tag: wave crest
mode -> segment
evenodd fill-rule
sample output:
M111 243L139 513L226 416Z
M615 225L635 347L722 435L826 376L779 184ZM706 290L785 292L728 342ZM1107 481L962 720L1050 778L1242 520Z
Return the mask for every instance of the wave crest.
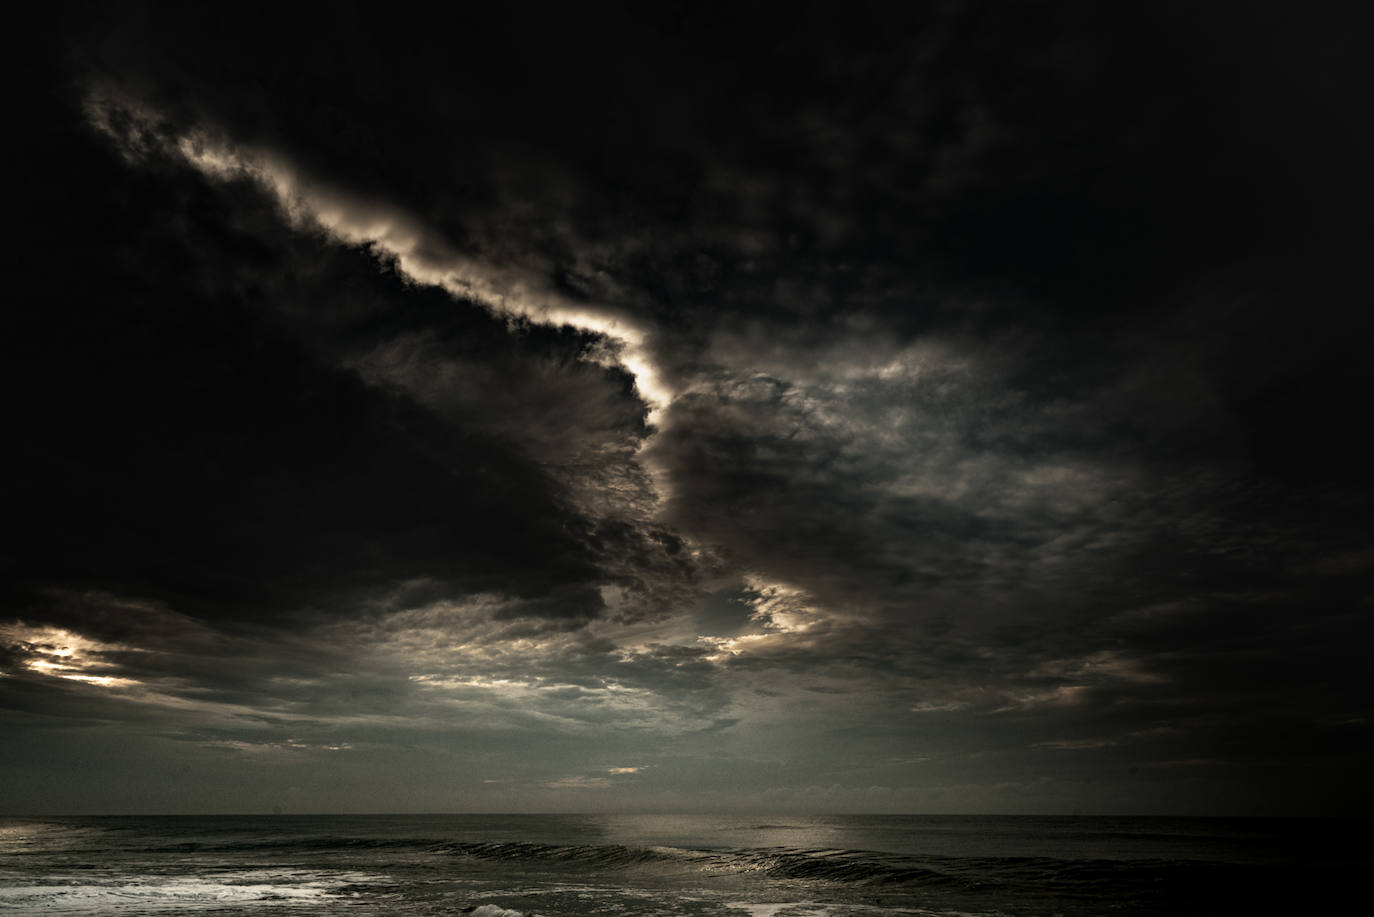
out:
M448 843L436 849L448 854L492 861L528 861L614 867L660 865L710 873L756 873L771 877L804 879L851 884L931 884L949 881L952 877L937 869L914 863L907 858L864 851L775 848L736 850L696 850L668 847L639 848L620 845L555 845L523 842L501 843Z

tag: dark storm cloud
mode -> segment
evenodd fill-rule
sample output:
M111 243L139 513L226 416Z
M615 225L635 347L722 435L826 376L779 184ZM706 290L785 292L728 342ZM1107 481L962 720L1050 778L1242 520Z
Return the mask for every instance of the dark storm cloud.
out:
M9 360L10 386L24 385L39 398L19 407L36 413L9 421L26 432L12 474L25 484L11 515L20 570L42 569L49 578L137 591L152 581L184 601L239 605L247 614L308 603L311 589L325 583L425 575L481 578L539 551L553 582L578 576L580 550L550 519L534 519L528 498L550 488L538 472L498 443L445 429L411 407L310 359L299 346L264 329L244 336L242 305L196 300L192 309L162 282L167 300L116 305L104 300L97 314L75 314L59 299L13 324L9 339L42 355L42 365ZM125 288L131 278L118 274L100 280ZM556 497L534 498L542 514ZM85 265L83 280L95 281L93 266Z
M57 582L172 600L189 609L211 604L232 617L314 605L348 590L422 576L534 595L588 576L590 553L571 532L581 525L556 484L509 440L521 412L497 401L469 404L454 425L338 366L362 327L385 347L387 304L416 299L407 331L461 339L459 363L478 380L508 378L511 356L546 363L556 394L560 366L572 362L583 341L554 333L511 336L504 325L448 299L438 320L423 295L379 274L367 254L332 251L292 236L249 185L211 188L187 169L130 170L81 133L36 178L82 207L29 263L32 285L7 314L6 385L26 396L7 400L8 426L18 434L9 458L12 481L10 588ZM618 384L612 377L598 396L613 401ZM523 416L531 428L546 408L534 406Z
M462 763L476 796L434 795L451 806L597 805L595 793L633 785L640 805L952 809L1174 809L1330 807L1313 773L1352 793L1372 714L1355 651L1370 635L1366 279L1369 128L1359 117L1354 27L1268 6L952 5L663 9L652 14L455 9L434 20L353 8L251 15L154 5L67 15L40 70L17 207L28 234L4 331L6 403L5 706L24 722L145 723L201 761L329 759L342 787L401 768L398 747Z

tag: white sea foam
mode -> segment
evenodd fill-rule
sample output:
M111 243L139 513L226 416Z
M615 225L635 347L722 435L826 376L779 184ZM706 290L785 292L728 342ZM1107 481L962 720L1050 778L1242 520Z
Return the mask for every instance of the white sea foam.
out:
M473 909L470 913L471 917L528 917L524 913L514 910L506 909L494 904L483 904Z
M239 905L266 906L296 906L319 903L334 898L339 890L350 883L374 881L380 877L358 873L320 873L273 870L253 870L219 875L213 879L185 876L110 877L104 883L89 876L45 875L43 884L0 886L0 910L50 914L78 915L115 913L182 912Z
M725 902L724 907L747 912L753 917L838 917L838 915L852 913L852 909L841 905L805 902L755 903L749 902Z
M746 912L753 917L874 917L885 914L900 914L915 917L991 917L991 915L949 910L933 910L920 907L904 907L890 908L874 905L806 902L755 903L751 902L724 902L725 907Z
M747 912L753 917L778 917L783 911L804 906L799 904L786 903L753 904L737 902L729 902L725 905L730 908Z

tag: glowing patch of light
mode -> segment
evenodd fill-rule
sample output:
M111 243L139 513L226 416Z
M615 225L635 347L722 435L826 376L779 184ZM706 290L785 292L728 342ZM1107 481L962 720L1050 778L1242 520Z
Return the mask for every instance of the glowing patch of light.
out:
M786 633L800 633L811 629L819 620L820 612L810 595L803 590L782 582L770 580L754 575L745 577L746 588L754 595L747 601L752 610L751 617L763 624L771 631Z
M527 690L545 687L537 682L503 678L488 678L479 676L461 677L453 677L430 674L410 675L409 680L431 688L448 689L469 687L492 690Z
M134 651L132 647L102 642L65 629L51 626L35 626L16 622L0 626L0 645L6 645L21 655L23 668L38 674L105 688L123 688L143 685L139 680L91 672L105 665L97 656L114 651Z

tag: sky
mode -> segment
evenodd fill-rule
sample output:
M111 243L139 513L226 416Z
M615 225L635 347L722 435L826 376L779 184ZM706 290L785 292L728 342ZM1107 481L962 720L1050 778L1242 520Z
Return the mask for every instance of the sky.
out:
M1374 148L1357 14L1295 4L853 3L747 4L381 6L69 5L34 22L10 68L0 415L0 813L383 812L830 812L1372 815L1374 579L1369 278Z

